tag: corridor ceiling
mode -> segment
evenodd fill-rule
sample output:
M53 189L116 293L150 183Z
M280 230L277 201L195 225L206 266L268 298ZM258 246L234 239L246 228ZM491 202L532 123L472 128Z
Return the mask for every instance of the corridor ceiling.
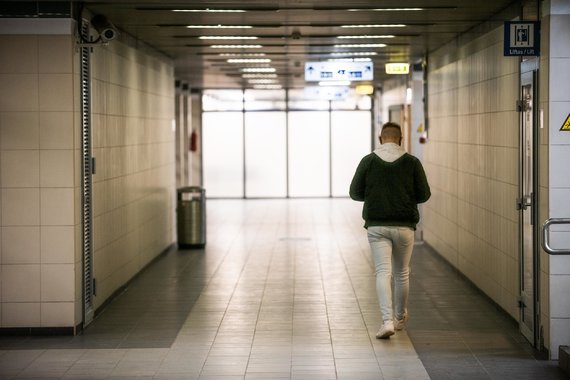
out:
M331 59L370 59L374 66L374 85L378 86L386 79L385 64L390 62L421 63L426 54L466 33L477 34L477 26L486 21L496 28L520 9L520 1L504 0L385 0L319 0L237 1L233 0L215 1L210 0L174 1L144 0L140 1L87 1L84 6L94 14L102 14L121 30L160 51L174 61L176 78L186 83L193 89L216 88L249 88L262 85L279 86L286 88L304 87L305 62L324 61ZM242 70L247 67L251 69L263 67L275 73L254 80ZM254 59L271 60L256 62L236 62L231 59Z

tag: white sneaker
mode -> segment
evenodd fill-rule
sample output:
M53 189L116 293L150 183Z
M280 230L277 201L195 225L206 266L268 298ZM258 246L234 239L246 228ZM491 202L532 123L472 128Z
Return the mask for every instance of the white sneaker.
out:
M395 319L394 322L394 327L396 331L400 331L404 329L407 321L408 321L409 317L407 313L406 313L401 320Z
M394 325L395 324L391 321L385 321L383 325L381 326L376 335L377 340L378 339L387 339L391 336L395 334Z

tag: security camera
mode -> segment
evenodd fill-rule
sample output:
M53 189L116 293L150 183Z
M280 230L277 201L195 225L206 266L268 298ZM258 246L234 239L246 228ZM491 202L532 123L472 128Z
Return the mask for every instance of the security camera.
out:
M108 42L117 38L119 34L118 29L109 21L107 19L104 15L95 15L91 20L91 24L98 33L102 42Z

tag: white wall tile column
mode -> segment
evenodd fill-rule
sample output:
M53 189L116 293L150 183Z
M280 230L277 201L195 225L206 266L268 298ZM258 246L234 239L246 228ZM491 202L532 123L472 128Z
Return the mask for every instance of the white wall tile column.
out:
M549 201L548 218L570 218L570 178L568 167L570 160L570 131L560 131L562 125L570 113L570 43L570 2L563 0L550 0L544 2L542 27L546 35L544 56L541 62L541 70L546 69L548 82L544 84L542 97L548 116L545 121L548 134L548 197ZM549 291L549 328L549 348L552 359L558 358L559 345L570 345L570 256L550 256L549 261L549 274L547 283ZM570 226L552 226L551 245L556 248L570 248Z
M30 19L2 19L0 23L0 128L0 328L75 327L81 322L81 315L75 312L81 289L76 287L76 248L77 244L75 233L77 226L76 183L81 170L76 170L77 147L74 142L78 125L73 114L78 111L79 104L74 97L76 55L72 30L73 21L69 19L34 20Z

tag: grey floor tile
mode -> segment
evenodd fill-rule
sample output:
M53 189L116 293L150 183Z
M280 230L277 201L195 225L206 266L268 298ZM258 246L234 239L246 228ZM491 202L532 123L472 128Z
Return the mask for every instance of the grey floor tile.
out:
M516 327L479 293L426 246L416 246L411 279L410 318L407 329L388 340L377 340L374 335L381 323L368 244L360 220L360 205L348 200L303 200L209 201L209 227L208 245L204 251L172 250L160 257L131 283L128 289L107 306L81 336L73 337L0 337L0 378L43 376L74 379L114 378L119 379L309 379L401 379L406 380L439 379L563 379L553 363L537 361Z

